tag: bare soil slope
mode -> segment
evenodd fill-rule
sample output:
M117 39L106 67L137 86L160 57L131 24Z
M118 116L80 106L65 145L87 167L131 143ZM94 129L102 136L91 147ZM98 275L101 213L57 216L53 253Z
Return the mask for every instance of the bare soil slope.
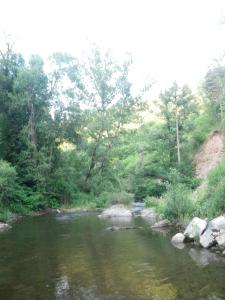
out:
M217 131L214 131L207 139L200 148L198 152L195 156L193 162L196 167L196 174L198 177L203 179L206 178L210 170L214 168L222 159L224 156L225 145L225 141L224 137L221 132Z

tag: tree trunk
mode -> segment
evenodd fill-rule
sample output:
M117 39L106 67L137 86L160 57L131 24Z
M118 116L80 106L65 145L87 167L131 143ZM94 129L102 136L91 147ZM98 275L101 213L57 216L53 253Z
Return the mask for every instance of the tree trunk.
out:
M179 165L181 161L180 150L180 144L179 131L179 127L178 114L178 110L176 113L176 133L177 149L177 155L178 163Z
M34 150L36 150L37 141L36 137L35 124L34 109L33 104L31 99L30 99L28 104L29 108L29 113L30 113L29 117L28 126L28 139Z

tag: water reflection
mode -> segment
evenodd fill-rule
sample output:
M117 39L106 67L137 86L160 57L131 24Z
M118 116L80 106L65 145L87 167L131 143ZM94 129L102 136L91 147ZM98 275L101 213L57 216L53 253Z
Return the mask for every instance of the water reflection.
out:
M210 250L204 249L198 249L192 248L189 250L189 254L194 261L195 261L198 266L206 266L212 263L216 263L221 262L225 263L225 258L224 258L217 254L209 251Z

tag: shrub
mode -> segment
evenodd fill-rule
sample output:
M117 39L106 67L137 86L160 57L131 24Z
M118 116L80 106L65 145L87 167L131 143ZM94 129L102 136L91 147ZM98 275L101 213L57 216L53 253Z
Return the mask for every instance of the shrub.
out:
M192 215L194 210L194 206L191 200L191 192L186 186L186 185L179 183L173 185L169 184L167 187L167 192L165 198L165 207L164 216L169 219L181 219L183 220L188 217Z
M219 164L209 173L208 178L206 191L198 202L197 201L198 205L199 214L203 216L205 216L212 217L221 213L224 213L225 209L225 183L224 185L225 179L225 160L224 160Z
M159 198L153 197L148 196L148 198L147 196L144 200L146 208L147 207L157 207L159 203Z

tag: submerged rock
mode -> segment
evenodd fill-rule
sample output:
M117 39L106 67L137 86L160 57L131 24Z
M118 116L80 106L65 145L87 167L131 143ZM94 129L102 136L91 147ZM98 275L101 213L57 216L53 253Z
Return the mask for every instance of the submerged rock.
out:
M165 219L163 220L158 222L153 225L152 224L152 228L159 228L171 226L172 224L169 220Z
M192 220L187 227L184 233L185 237L190 240L193 240L199 238L200 236L204 231L207 225L207 222L204 220L197 217L196 217L192 219Z
M133 229L140 229L143 227L133 227L135 226L131 227L127 227L129 226L124 227L114 226L110 226L112 227L108 227L104 230L109 231L123 231Z
M183 233L178 233L174 235L171 240L172 243L177 244L183 243L185 239L185 237Z
M113 206L109 208L104 210L100 216L99 214L99 217L104 218L112 218L119 217L126 218L130 218L132 217L132 213L131 212L128 208L123 205L113 205Z

